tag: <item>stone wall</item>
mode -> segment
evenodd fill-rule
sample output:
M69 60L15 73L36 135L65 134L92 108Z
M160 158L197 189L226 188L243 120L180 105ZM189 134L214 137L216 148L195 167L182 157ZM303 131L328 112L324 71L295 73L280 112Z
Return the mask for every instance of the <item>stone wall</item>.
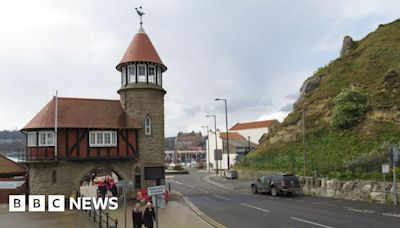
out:
M306 195L329 197L345 199L356 200L379 202L385 202L384 187L384 182L359 180L349 181L342 181L335 179L305 177L299 177L302 188L302 193ZM281 172L252 170L237 170L239 179L256 179L264 175L280 173ZM387 199L392 202L394 201L394 186L389 179L386 185ZM400 189L400 184L397 183L398 193Z

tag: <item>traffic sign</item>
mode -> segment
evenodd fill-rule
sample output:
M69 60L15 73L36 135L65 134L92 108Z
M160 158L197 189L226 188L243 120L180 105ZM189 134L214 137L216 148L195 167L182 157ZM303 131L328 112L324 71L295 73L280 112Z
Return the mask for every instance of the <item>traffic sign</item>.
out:
M393 162L397 163L399 160L399 148L396 146L392 146L392 152Z
M148 187L148 195L150 196L161 195L165 193L166 191L165 185L160 185L158 186Z
M389 165L387 164L382 164L382 173L389 173Z
M220 149L214 149L214 160L222 160L222 150Z
M134 187L134 180L119 180L116 185L118 186L116 187L125 188L130 187Z

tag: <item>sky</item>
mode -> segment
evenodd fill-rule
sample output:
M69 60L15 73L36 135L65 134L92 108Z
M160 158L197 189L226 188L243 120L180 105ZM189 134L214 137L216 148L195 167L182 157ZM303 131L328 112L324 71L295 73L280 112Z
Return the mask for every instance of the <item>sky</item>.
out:
M174 136L180 131L201 131L200 125L213 126L213 120L204 116L211 114L217 115L217 127L225 131L225 116L223 102L215 102L215 98L226 98L228 102L229 127L236 123L276 118L280 121L290 112L304 80L319 68L338 57L344 35L350 35L356 41L376 29L378 25L388 23L400 17L400 0L338 0L334 1L314 0L251 0L247 1L231 0L142 0L68 0L29 0L9 1L1 0L0 15L0 129L21 129L45 105L51 100L57 90L60 97L73 97L119 99L120 74L115 68L139 27L139 18L134 9L142 4L145 14L143 20L145 29L162 60L169 69L164 73L163 85L167 92L165 99L165 136Z

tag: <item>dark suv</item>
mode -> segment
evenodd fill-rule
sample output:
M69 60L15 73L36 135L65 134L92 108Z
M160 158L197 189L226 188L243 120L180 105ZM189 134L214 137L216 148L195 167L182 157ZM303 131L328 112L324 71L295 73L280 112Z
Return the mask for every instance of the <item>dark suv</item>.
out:
M300 190L300 183L298 177L292 174L277 174L275 175L269 175L263 176L252 182L251 187L253 193L255 194L263 191L266 192L270 192L272 196L276 196L280 193L285 193L288 195L293 195L299 192Z

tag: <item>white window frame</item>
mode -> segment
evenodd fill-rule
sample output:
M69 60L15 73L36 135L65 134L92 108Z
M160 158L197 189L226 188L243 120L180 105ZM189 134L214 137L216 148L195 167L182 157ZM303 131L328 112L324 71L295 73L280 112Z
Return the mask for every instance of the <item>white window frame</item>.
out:
M161 77L162 73L161 68L159 67L157 67L157 83L158 85L162 85L162 75Z
M128 67L128 75L129 83L136 83L136 69L134 64L130 65Z
M37 133L36 131L34 132L28 132L27 135L27 146L30 147L36 147L37 145Z
M39 131L38 138L39 146L53 146L55 145L54 140L55 142L55 133L52 131ZM44 139L44 141L41 140Z
M138 69L138 82L147 82L146 75L146 65L142 64L139 64L137 65ZM143 76L140 72L141 67L143 67L144 71L144 72Z
M154 83L155 85L156 81L156 70L155 66L149 66L148 78L148 82L150 83ZM152 69L153 73L154 74L151 74L151 70L149 69Z
M117 145L117 132L115 131L90 131L89 134L89 146L92 147L116 147ZM107 135L109 135L109 140L106 140L107 137L108 139Z
M144 123L145 135L151 135L152 133L152 120L150 116L151 115L147 115L145 118Z
M122 86L125 86L127 84L126 81L127 77L126 76L126 67L123 67L121 73L122 80L121 81Z

